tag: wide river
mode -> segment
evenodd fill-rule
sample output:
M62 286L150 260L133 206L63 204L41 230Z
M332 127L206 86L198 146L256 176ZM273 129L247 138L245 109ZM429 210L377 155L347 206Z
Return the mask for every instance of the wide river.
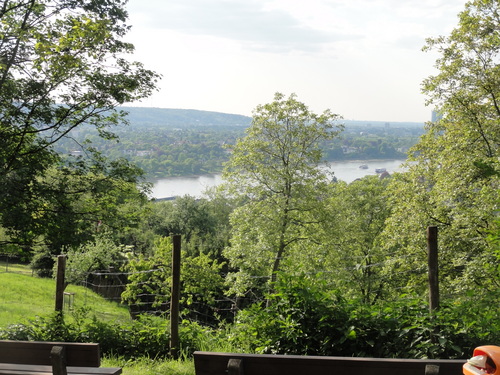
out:
M154 182L151 197L159 199L160 198L189 195L195 197L201 197L206 189L218 185L223 181L219 173L214 175L208 175L188 177L172 177L160 179ZM390 174L401 170L401 165L405 160L370 160L366 161L352 161L330 162L328 167L324 168L333 173L336 178L348 182L348 183L367 175L376 175L375 169L381 168L385 168ZM367 165L366 169L359 168L362 165Z

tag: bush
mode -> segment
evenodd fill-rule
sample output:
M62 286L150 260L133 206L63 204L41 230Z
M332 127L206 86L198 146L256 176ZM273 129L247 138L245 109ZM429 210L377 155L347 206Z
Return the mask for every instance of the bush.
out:
M158 359L168 357L170 352L169 343L170 338L169 329L169 321L165 319L148 315L141 315L135 320L125 323L104 322L98 321L96 317L88 318L88 313L84 308L73 312L71 324L69 323L58 314L54 314L44 317L38 317L27 324L16 324L0 330L0 339L8 340L79 342L91 342L100 344L101 353L105 356L121 357L130 359L134 358L145 357ZM209 350L223 341L214 330L185 320L179 330L181 355L186 358L191 356L195 350Z
M228 337L234 347L241 347L253 352L262 353L397 358L469 358L475 347L490 344L497 345L500 341L500 325L496 310L490 307L498 305L498 297L491 295L485 300L454 301L450 303L442 303L442 307L433 314L429 313L428 305L420 298L402 295L399 300L372 305L347 301L321 283L305 277L291 277L282 275L267 303L256 304L239 313Z
M299 278L280 275L276 288L276 292L269 296L267 302L256 304L238 314L231 338L234 342L234 346L247 346L253 351L260 353L311 355L342 355L346 354L344 343L350 339L349 318L347 304L338 294L325 291L325 286L314 282L304 277Z
M67 322L57 313L46 317L38 317L27 324L16 324L0 330L0 339L40 341L83 342L92 342L99 343L102 355L115 355L130 358L143 357L163 357L169 354L169 342L168 321L150 316L142 316L137 320L125 323L103 322L99 321L94 317L88 320L86 310L79 310L73 314L74 320L71 324Z
M475 347L488 344L497 345L500 341L500 322L497 315L498 296L490 295L486 300L472 299L442 305L438 311L431 315L425 302L421 299L403 295L399 300L372 305L347 301L336 293L328 290L327 285L306 277L292 277L282 276L268 302L254 305L238 313L235 324L213 329L185 320L180 328L180 342L181 356L190 357L195 350L237 352L399 358L469 358ZM94 317L88 318L88 311L81 309L74 312L70 323L57 314L38 318L25 325L18 323L0 331L0 339L87 342L99 342L103 354L127 358L147 357L152 358L169 357L169 322L165 319L152 316L141 316L136 320L124 323L100 322Z

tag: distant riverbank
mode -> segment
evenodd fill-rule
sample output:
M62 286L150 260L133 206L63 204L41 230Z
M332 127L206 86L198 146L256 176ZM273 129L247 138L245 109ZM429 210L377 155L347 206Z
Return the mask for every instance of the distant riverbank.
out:
M150 196L157 199L179 196L189 195L195 197L201 197L206 189L218 185L223 182L222 178L220 174L212 175L172 177L159 179L154 182L152 192ZM406 160L349 160L351 161L330 162L325 167L325 171L332 172L337 179L345 181L349 183L359 178L369 175L376 175L376 169L386 169L390 174L401 170L401 165ZM360 168L363 164L366 168Z

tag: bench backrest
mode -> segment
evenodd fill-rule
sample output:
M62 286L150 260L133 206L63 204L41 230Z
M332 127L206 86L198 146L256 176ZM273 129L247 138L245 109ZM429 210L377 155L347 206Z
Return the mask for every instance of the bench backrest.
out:
M196 375L236 375L240 374L249 375L301 375L305 374L324 375L343 375L347 374L358 375L425 375L427 365L439 365L439 375L463 375L462 367L466 360L430 360L363 358L343 357L300 356L290 355L262 355L204 352L194 352L194 358Z
M45 365L51 365L51 351L54 346L61 346L65 348L65 353L66 363L68 366L89 367L100 367L100 353L99 344L93 343L74 343L56 342L24 341L0 340L0 363L34 364Z

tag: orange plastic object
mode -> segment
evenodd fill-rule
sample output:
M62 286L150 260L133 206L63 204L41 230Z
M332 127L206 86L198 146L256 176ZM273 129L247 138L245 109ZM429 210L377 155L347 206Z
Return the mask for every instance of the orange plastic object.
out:
M474 349L473 358L463 365L463 371L464 375L483 375L487 374L496 375L500 375L500 347L496 346L481 346ZM474 359L479 359L479 361L474 361ZM478 363L482 361L480 360L483 359L482 364ZM479 357L484 356L485 358Z

